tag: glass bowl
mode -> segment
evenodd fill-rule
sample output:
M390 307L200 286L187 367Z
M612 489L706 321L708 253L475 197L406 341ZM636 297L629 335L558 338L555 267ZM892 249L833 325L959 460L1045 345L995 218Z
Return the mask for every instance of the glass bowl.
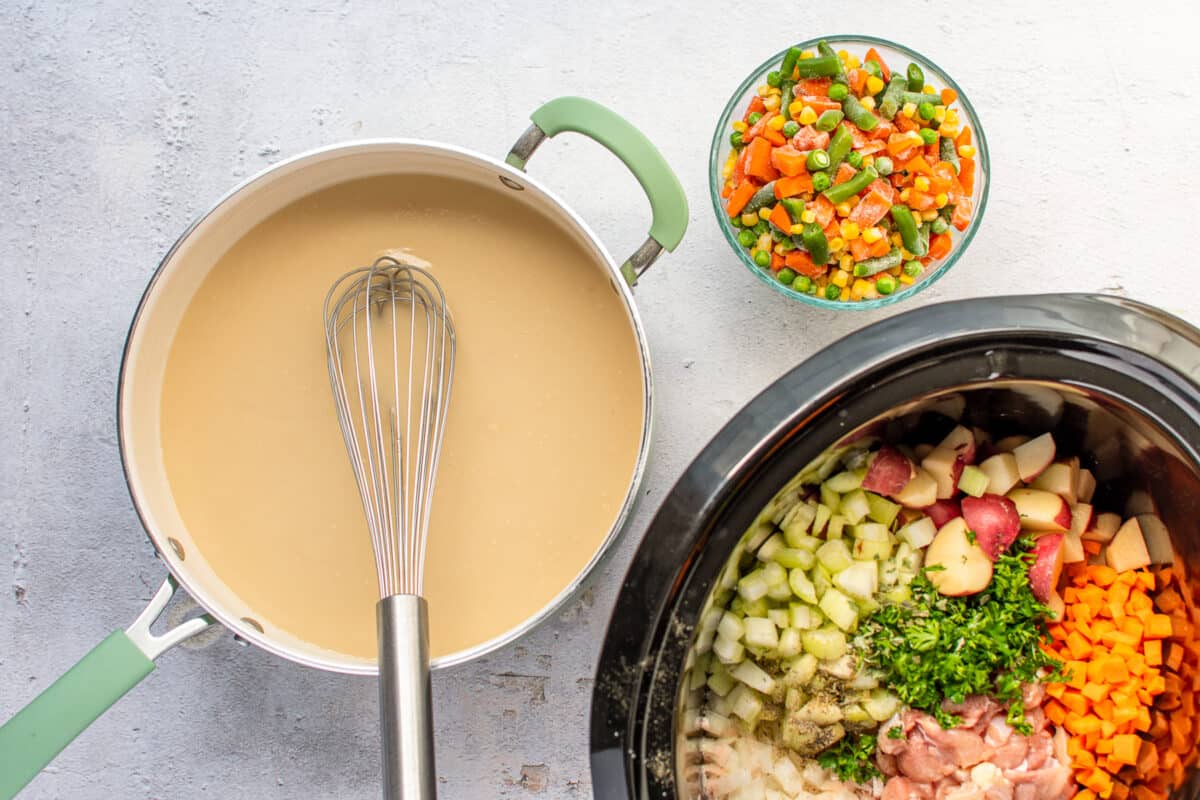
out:
M872 299L845 302L801 293L779 282L769 270L756 265L736 240L737 229L730 225L720 195L723 180L721 170L732 148L729 138L732 121L741 119L750 100L757 92L757 87L766 82L767 73L778 68L787 50L779 52L750 73L733 94L722 113L713 136L709 162L709 181L712 206L723 235L744 266L756 277L779 293L809 305L842 310L869 310L899 302L912 297L932 284L954 266L972 241L985 212L989 186L990 160L985 134L974 108L960 86L943 70L924 56L904 46L871 36L840 34L810 39L794 45L804 50L814 50L819 41L824 40L838 50L844 49L862 58L868 48L874 47L890 67L903 68L910 62L918 64L924 71L927 83L939 88L948 87L957 92L960 120L971 128L974 145L977 151L972 217L965 231L954 231L952 250L945 258L931 263L913 284L899 289L893 294Z

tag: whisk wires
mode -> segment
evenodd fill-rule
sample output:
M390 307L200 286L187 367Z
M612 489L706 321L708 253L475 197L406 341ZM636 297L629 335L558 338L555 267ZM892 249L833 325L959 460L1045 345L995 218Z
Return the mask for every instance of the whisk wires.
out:
M455 356L455 332L443 290L431 272L385 255L369 266L350 271L336 281L325 299L324 312L329 375L339 423L359 492L373 546L381 597L422 593L426 543L436 475L450 398Z

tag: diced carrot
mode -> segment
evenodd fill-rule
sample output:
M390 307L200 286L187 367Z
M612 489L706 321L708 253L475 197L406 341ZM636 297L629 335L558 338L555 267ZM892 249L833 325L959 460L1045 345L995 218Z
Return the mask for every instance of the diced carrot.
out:
M790 234L790 230L793 222L787 210L782 203L777 203L772 210L770 214L769 221L784 234Z
M788 197L793 197L798 195L812 192L814 188L812 179L808 172L790 177L783 177L776 180L774 186L774 193L777 199Z
M802 95L814 95L827 96L832 79L828 77L820 77L816 78L810 78L799 81L796 86L797 92Z
M867 51L863 60L864 62L874 60L879 65L884 83L890 81L891 73L888 67L874 47L870 47Z
M1061 683L1051 683L1046 685L1046 691L1048 696L1057 700L1061 698L1065 692L1067 687Z
M840 226L836 219L832 220L824 227L823 231L828 239L832 239L841 235Z
M957 175L952 164L944 161L937 161L930 169L930 179L931 189L935 192L948 192L956 191L959 183Z
M777 272L785 267L784 257L778 253L772 251L771 254L769 267L772 272Z
M972 135L969 126L964 125L955 139L955 143L956 147L972 144Z
M1092 683L1087 683L1081 691L1082 695L1089 700L1096 703L1105 699L1109 693L1109 687L1102 684Z
M733 185L731 181L727 181L722 187L720 194L721 198L728 199L732 193L733 189Z
M1089 565L1087 568L1087 573L1092 582L1098 586L1106 588L1110 586L1116 581L1118 574L1117 570L1106 565Z
M1165 666L1172 671L1178 671L1182 665L1184 650L1182 646L1176 643L1168 643L1164 652Z
M1089 641L1077 631L1072 631L1067 635L1066 643L1073 659L1078 660L1083 660L1091 654L1092 650L1092 646Z
M1062 725L1066 718L1067 708L1057 701L1051 700L1046 703L1044 710L1047 718L1055 725Z
M823 149L827 147L831 138L829 132L819 131L811 125L800 127L800 129L792 139L792 144L798 151L808 151L818 149Z
M970 222L971 204L968 198L960 198L954 207L951 219L951 224L959 231L965 231Z
M907 172L928 175L932 175L933 169L922 155L919 155L910 160L903 166Z
M743 118L743 122L749 122L749 117L756 112L761 114L766 112L766 107L762 97L756 95L751 99L746 112Z
M891 243L887 237L883 237L871 245L868 251L870 257L875 258L881 257L887 255L891 249Z
M1108 657L1102 663L1102 674L1104 681L1110 684L1115 683L1122 683L1129 679L1129 672L1126 664L1121 658L1115 657Z
M1100 726L1100 719L1094 715L1086 714L1084 715L1074 714L1068 716L1064 723L1064 727L1073 734L1079 736L1083 736L1089 733L1099 732Z
M883 194L875 188L873 184L871 189L855 207L847 218L862 228L873 226L888 214L892 204L890 197ZM888 192L893 191L888 186ZM877 180L876 183L883 183Z
M1193 634L1193 624L1184 616L1177 612L1169 617L1172 621L1172 634L1175 638L1182 639L1190 639Z
M727 212L731 218L739 215L751 198L756 192L758 187L748 181L740 184L734 189L730 196L727 206Z
M942 105L948 106L957 100L958 96L957 92L953 88L946 87L941 90L940 94Z
M909 193L907 205L914 210L921 211L929 210L936 207L936 200L934 195L913 189Z
M806 163L806 156L790 144L786 144L772 150L770 154L770 164L784 176L793 177L803 174L807 174Z
M760 137L754 139L746 146L749 153L746 169L748 175L766 182L773 180L779 175L771 165L771 143L765 139Z
M894 204L896 193L895 189L884 178L878 178L868 186L868 192L876 192L882 195L890 204Z
M852 256L856 262L866 260L869 256L870 245L860 238L849 241L849 248Z
M896 127L899 131L904 132L915 131L919 129L920 125L914 120L904 116L903 114L898 114L893 120Z
M1073 692L1067 692L1061 699L1062 705L1070 712L1079 716L1086 714L1089 709L1089 704L1086 698L1081 694Z
M869 73L862 69L855 68L847 71L847 81L849 88L853 91L855 95L861 95L865 83Z
M839 165L832 184L837 185L843 183L851 179L857 172L853 167L846 163L843 163Z
M777 146L784 145L787 141L786 137L779 131L769 127L762 132L762 137L769 141L772 145Z
M1103 721L1107 721L1111 722L1115 708L1115 704L1110 700L1105 699L1095 704L1094 709L1095 715Z
M1154 599L1154 604L1162 613L1169 614L1183 607L1183 600L1179 593L1173 588L1169 588L1162 591L1157 594Z
M806 204L806 210L812 210L815 214L815 222L823 228L835 217L835 206L823 195L817 195L814 200Z
M805 105L810 107L819 115L825 111L841 109L841 103L825 96L812 94L804 94L799 98Z
M900 158L902 154L914 148L922 143L921 137L914 131L896 133L888 137L887 149L890 155Z
M1145 631L1144 636L1148 639L1162 639L1171 637L1173 631L1172 618L1164 614L1151 614L1146 621Z
M1144 706L1140 706L1137 710L1137 717L1134 724L1134 729L1143 732L1149 732L1153 722L1152 717L1148 708Z
M787 253L785 257L785 265L799 274L805 275L811 278L820 277L826 273L828 269L826 265L816 265L807 252L797 249Z
M1098 555L1103 546L1100 542L1092 540L1086 540L1082 542L1085 553L1089 555ZM1086 582L1086 576L1083 580Z
M1065 669L1068 674L1067 685L1075 689L1082 689L1086 683L1088 666L1086 662L1079 660L1072 660L1065 663Z
M748 143L761 136L766 129L771 119L779 115L777 112L771 111L762 113L761 117L743 133L742 139L744 143Z
M1073 796L1070 800L1097 800L1097 797L1093 791L1089 789L1082 789Z
M939 259L943 258L950 253L952 242L951 238L949 234L944 233L942 234L937 234L931 237L929 248L929 256L935 259Z

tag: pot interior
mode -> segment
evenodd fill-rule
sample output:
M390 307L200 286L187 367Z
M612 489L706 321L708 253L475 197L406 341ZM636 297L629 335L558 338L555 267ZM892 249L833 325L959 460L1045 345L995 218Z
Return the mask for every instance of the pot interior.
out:
M406 250L429 262L446 289L458 332L458 358L425 567L434 666L465 660L515 637L561 602L610 543L631 505L648 441L649 379L641 328L628 291L588 227L533 180L496 162L446 147L409 142L368 142L323 150L280 164L234 191L178 241L150 284L132 327L122 374L120 420L123 456L134 501L165 562L197 600L243 637L285 657L329 670L374 672L374 603L379 593L362 509L333 411L325 360L321 305L334 278L391 250Z

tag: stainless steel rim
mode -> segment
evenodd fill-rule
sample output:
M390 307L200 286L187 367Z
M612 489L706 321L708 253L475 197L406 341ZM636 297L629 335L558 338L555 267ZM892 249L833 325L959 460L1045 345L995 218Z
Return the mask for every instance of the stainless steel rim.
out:
M139 331L139 322L169 264L185 241L221 206L248 189L273 177L278 171L302 162L337 153L382 147L406 148L451 154L486 165L495 171L501 184L516 191L531 186L562 210L599 253L627 310L634 329L643 376L643 422L640 445L630 485L614 523L592 557L572 581L541 610L512 629L474 647L431 660L434 669L465 663L513 642L545 621L576 595L586 578L610 551L633 511L644 474L652 432L653 410L653 386L651 364L644 328L630 288L612 257L590 226L567 204L539 180L495 158L458 146L408 138L376 138L330 145L305 151L261 170L232 188L199 215L182 233L158 263L138 303L125 339L118 378L116 414L121 465L136 514L161 559L180 586L221 624L262 649L293 662L327 671L349 674L377 675L377 665L363 667L317 659L282 646L266 633L242 622L240 615L229 613L189 579L188 570L164 557L165 545L160 532L151 528L128 457L125 421L125 397L128 360Z

